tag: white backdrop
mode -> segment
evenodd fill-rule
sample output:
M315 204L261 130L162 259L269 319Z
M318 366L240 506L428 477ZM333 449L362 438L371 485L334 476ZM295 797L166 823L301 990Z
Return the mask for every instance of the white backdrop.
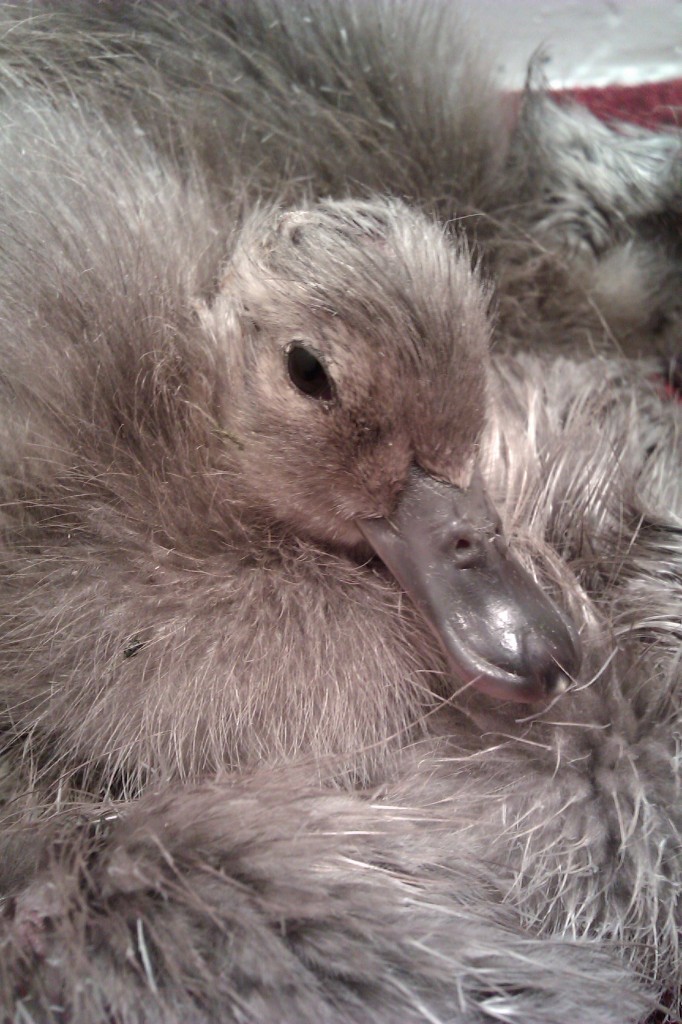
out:
M682 0L596 0L584 2L573 0L478 0L474 3L464 1L463 6L469 12L472 22L478 24L500 54L500 69L507 84L516 87L522 83L528 58L538 47L544 46L550 58L545 70L553 86L605 85L611 83L633 84L643 81L658 81L682 76Z

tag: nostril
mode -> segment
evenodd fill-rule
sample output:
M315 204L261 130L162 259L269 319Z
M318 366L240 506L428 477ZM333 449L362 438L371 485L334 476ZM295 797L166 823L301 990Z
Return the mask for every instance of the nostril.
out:
M444 539L442 546L443 553L451 563L460 568L468 568L479 564L483 554L483 548L481 539L474 530L458 525L453 527Z

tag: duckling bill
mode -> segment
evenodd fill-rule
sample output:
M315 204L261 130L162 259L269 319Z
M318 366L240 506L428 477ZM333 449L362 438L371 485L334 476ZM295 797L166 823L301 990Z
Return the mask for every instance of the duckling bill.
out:
M509 552L500 530L499 519L487 497L477 473L468 489L453 487L414 469L395 513L391 517L358 522L359 528L425 617L441 643L456 677L495 698L532 703L561 693L580 666L578 639L573 625Z

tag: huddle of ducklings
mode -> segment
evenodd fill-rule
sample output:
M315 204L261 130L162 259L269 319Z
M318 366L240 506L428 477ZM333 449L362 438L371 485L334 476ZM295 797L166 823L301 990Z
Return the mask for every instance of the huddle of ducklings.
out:
M681 135L599 123L580 108L551 101L534 71L523 99L501 95L467 21L444 0L219 0L198 4L37 2L0 5L0 1018L39 1024L426 1024L632 1024L675 1019L680 1007L682 492L679 395L664 368L679 355Z

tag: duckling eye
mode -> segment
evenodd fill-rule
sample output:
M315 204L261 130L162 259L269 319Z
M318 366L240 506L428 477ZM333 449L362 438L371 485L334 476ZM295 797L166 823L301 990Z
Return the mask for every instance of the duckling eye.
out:
M308 396L316 399L328 401L333 398L333 386L329 376L321 363L314 354L302 345L294 343L289 349L287 355L287 370L291 381L298 390Z

